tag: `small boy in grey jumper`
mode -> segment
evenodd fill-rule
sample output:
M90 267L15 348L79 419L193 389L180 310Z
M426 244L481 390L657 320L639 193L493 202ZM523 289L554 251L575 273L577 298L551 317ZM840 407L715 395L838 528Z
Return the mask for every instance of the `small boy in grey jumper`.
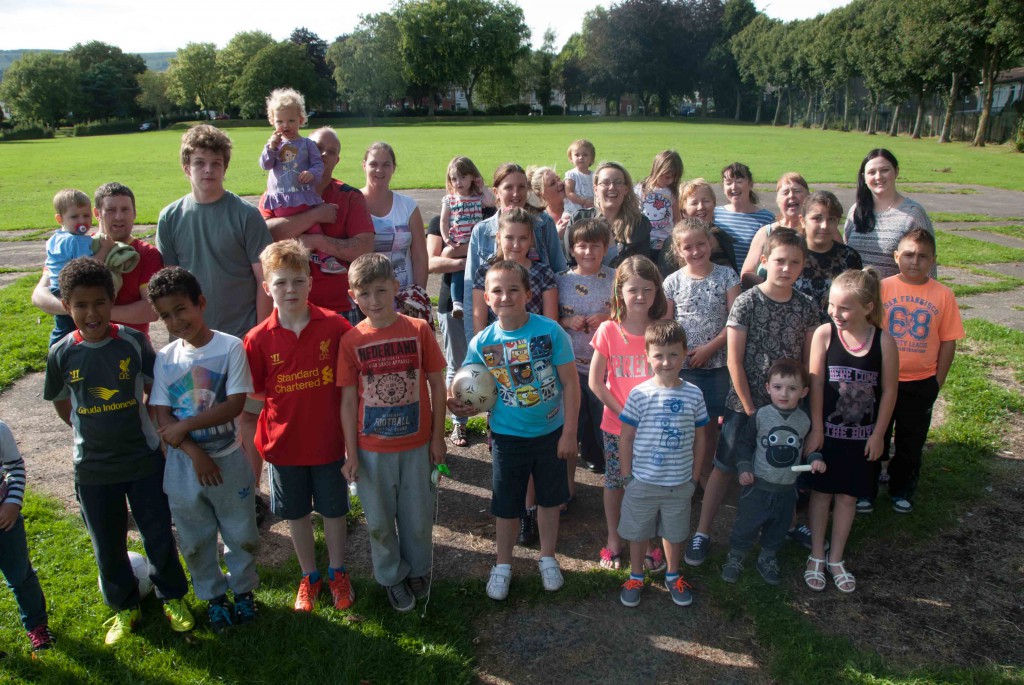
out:
M784 358L775 362L769 370L766 386L772 402L758 410L753 421L748 421L740 438L741 454L737 461L741 490L737 513L730 539L730 549L721 577L727 582L736 583L743 568L743 561L760 534L761 551L755 566L765 582L772 585L780 584L780 575L776 555L785 540L792 518L797 496L795 485L798 475L791 467L800 465L804 440L811 426L810 417L797 405L809 392L808 371L799 361ZM819 452L809 455L812 472L825 472L825 465Z

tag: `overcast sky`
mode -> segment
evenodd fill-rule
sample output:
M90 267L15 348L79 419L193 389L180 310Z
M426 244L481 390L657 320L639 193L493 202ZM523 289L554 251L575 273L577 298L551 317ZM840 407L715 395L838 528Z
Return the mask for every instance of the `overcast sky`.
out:
M202 0L0 0L0 49L68 49L75 44L97 40L117 46L127 52L171 52L191 42L213 42L221 49L238 31L263 30L279 40L284 39L298 26L305 26L328 42L354 28L360 14L389 10L392 3L379 0L356 2L349 0L302 0L295 2L246 2L244 13L237 10L241 3ZM559 48L570 35L579 30L584 13L598 4L609 6L608 0L519 0L537 47L547 26L555 29ZM850 0L754 0L756 6L770 16L786 20L811 17L846 4ZM283 9L294 10L294 15L282 14Z

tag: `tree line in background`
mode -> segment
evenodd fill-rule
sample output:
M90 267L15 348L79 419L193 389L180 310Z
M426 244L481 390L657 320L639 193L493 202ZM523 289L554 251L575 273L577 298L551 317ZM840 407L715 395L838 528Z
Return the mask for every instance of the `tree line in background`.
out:
M916 106L912 136L921 137L926 109L939 102L944 113L939 142L948 142L955 104L981 84L984 101L973 143L985 144L997 73L1024 58L1024 0L859 0L812 19L782 22L757 11L751 0L628 0L586 13L581 29L556 53L554 32L547 30L540 48L533 51L521 8L506 0L397 0L391 11L363 16L357 28L329 44L307 28L298 28L284 42L258 31L238 33L219 51L213 43L191 43L177 51L166 73L148 71L142 58L101 42L76 45L66 53L27 53L7 70L0 85L0 98L19 120L46 125L131 118L145 111L159 118L175 112L229 112L241 118L263 118L265 96L274 88L288 85L305 93L310 109L337 110L340 102L365 115L425 110L429 116L458 89L470 117L481 104L491 112L517 113L533 104L550 114L558 90L566 108L600 100L615 115L623 98L630 97L641 114L668 116L685 103L699 104L700 114L763 121L766 107L773 108L772 123L877 131L883 109L895 127L902 107Z

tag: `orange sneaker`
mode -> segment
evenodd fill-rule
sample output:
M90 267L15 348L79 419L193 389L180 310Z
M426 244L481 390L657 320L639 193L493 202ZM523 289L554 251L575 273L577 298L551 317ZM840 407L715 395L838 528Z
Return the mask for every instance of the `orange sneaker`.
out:
M333 580L328 579L328 586L334 601L334 609L343 610L350 608L354 602L355 598L355 593L350 581L348 572L335 572Z
M311 612L314 608L315 602L317 597L321 591L323 584L322 578L313 583L309 582L309 576L303 576L298 589L294 605L294 611Z

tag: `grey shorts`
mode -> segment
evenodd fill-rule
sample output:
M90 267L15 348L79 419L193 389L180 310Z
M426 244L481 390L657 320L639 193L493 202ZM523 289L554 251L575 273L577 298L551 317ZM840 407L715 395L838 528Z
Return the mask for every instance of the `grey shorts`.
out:
M349 503L347 482L340 472L344 459L327 464L312 466L280 466L269 464L269 470L271 497L271 511L283 520L295 520L303 518L315 510L326 518L337 518L347 515Z
M664 486L645 483L634 478L627 483L621 509L621 515L618 532L621 537L630 541L648 540L657 535L671 543L680 543L689 538L690 524L691 500L696 486L692 481L675 486Z

